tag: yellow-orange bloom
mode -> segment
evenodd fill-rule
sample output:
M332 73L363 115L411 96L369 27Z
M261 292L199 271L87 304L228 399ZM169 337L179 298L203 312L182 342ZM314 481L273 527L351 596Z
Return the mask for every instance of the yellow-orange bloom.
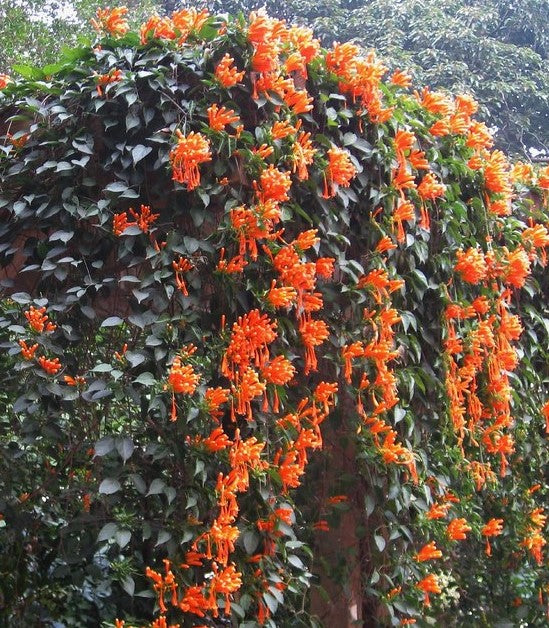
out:
M57 373L62 367L59 358L48 359L44 356L41 356L37 359L40 365L46 373L53 375Z
M328 150L329 163L325 175L325 187L323 196L328 199L336 194L333 188L334 183L343 187L349 187L351 181L357 173L356 169L352 163L349 152L334 146Z
M18 342L21 348L21 352L24 359L28 361L32 360L36 351L38 348L38 342L28 347L24 340L19 340Z
M442 556L442 552L438 549L436 547L435 541L432 541L422 547L420 551L416 554L415 559L418 562L422 562L443 557Z
M128 23L125 16L128 12L127 7L123 6L121 7L113 8L97 9L96 16L97 19L92 18L90 21L96 31L101 34L104 32L116 37L121 37L127 33L129 29Z
M215 76L219 83L226 88L232 87L242 81L245 73L244 71L239 71L234 65L234 59L227 52L215 68Z
M286 201L289 199L288 192L291 186L291 178L289 172L281 171L274 167L271 163L268 168L262 171L260 177L260 197L263 202L268 200L281 201Z
M492 518L488 522L481 530L481 534L487 538L486 543L485 553L489 556L491 555L491 548L489 540L489 537L501 535L503 531L503 519Z
M224 130L225 126L234 122L238 122L240 119L234 110L225 108L223 105L220 109L217 104L212 104L207 110L210 128L215 131L219 132Z
M199 164L211 161L210 142L200 133L191 132L186 136L182 134L180 130L176 130L178 141L177 146L173 148L170 154L170 160L173 171L173 180L178 182L187 184L189 190L195 189L200 183L200 173L198 167Z
M24 314L28 321L31 328L35 331L40 333L45 332L53 332L57 327L55 324L48 320L50 318L45 314L46 310L46 307L36 308L31 305L28 311L25 311Z
M390 83L398 87L406 88L412 85L412 77L405 71L397 69L393 73L390 78Z
M193 367L190 365L183 365L180 357L176 356L173 361L168 378L170 388L176 393L193 394L199 381L199 375L195 373Z
M464 281L475 284L486 279L488 270L484 255L478 248L470 248L466 251L460 250L457 251L456 256L458 261L455 266L455 270L459 273Z
M442 591L439 585L438 581L438 577L434 574L430 574L417 583L417 587L424 592L424 604L428 606L430 605L429 594L430 593L440 594Z
M450 540L466 540L466 534L473 529L469 526L464 518L457 518L452 520L451 520L447 527L447 534Z

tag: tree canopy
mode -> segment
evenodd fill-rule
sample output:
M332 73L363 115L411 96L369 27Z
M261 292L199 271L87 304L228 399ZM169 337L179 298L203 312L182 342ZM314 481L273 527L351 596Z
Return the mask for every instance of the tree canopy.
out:
M389 71L378 57L349 42L323 49L311 31L259 14L236 18L188 9L148 20L132 33L122 9L97 14L98 41L69 48L48 69L28 68L23 79L0 75L0 253L2 366L0 452L0 588L6 625L120 626L331 626L352 623L450 625L545 625L549 577L545 548L549 417L549 280L547 276L549 168L510 162L475 116L477 104L468 94L450 95L414 84L404 71Z

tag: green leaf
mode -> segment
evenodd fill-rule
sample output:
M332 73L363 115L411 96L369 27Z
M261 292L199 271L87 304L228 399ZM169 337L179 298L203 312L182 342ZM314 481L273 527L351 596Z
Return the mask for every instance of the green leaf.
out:
M98 535L97 540L99 542L109 540L114 537L118 529L117 523L113 522L109 522L102 527Z
M134 165L135 165L145 157L152 151L152 147L147 147L143 145L139 144L132 148L131 152Z
M128 437L124 437L116 442L116 448L124 463L130 458L133 453L135 446L132 439Z
M121 485L119 481L114 478L105 478L101 483L98 490L99 493L108 495L113 494L117 492L121 489Z

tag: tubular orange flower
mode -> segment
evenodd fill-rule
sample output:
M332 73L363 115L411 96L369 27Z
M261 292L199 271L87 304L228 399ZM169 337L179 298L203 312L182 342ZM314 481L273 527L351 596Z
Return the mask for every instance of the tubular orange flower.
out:
M215 68L215 76L219 83L226 88L229 88L234 86L241 82L245 74L245 71L239 71L234 65L234 59L227 52Z
M299 329L305 349L305 374L317 370L317 361L314 347L320 345L328 338L330 333L327 324L321 320L315 320L308 318L304 318L300 323Z
M118 237L122 235L122 234L128 227L132 226L136 226L136 222L132 221L132 222L128 221L127 212L120 212L122 213L115 214L113 218L113 234Z
M173 40L177 38L175 27L171 19L167 17L160 17L157 15L152 15L140 28L140 36L141 44L144 45L151 39L160 39Z
M503 519L492 518L488 522L481 530L481 534L487 538L485 551L486 555L491 556L491 548L488 537L497 536L502 534L503 530Z
M180 130L176 130L176 134L178 139L178 145L174 147L170 153L170 160L173 171L173 180L178 182L187 184L188 190L194 190L200 183L200 175L198 167L199 164L211 161L210 143L204 136L199 133L191 132L185 137Z
M28 311L25 311L24 314L28 321L31 328L38 333L46 332L46 333L54 331L58 326L48 320L49 317L45 314L46 310L46 307L36 308L31 305Z
M329 164L325 174L325 187L323 195L326 199L334 196L335 192L333 188L334 183L343 187L349 187L351 181L355 176L357 171L352 163L348 152L333 145L328 151Z
M334 267L335 259L330 257L323 258L318 258L316 262L316 275L325 279L330 279L334 272Z
M436 137L442 137L448 135L450 132L450 126L448 118L443 118L438 120L429 128L429 132Z
M10 76L6 74L0 74L0 90L4 90L7 86L12 80Z
M454 269L459 273L464 281L475 284L486 279L488 270L484 255L478 248L470 248L466 251L460 250L456 251L457 262Z
M199 381L199 375L195 373L193 367L190 365L182 365L182 359L178 356L176 356L173 361L168 378L169 388L175 393L193 394Z
M317 237L318 229L311 229L300 233L298 236L291 244L299 249L299 250L304 251L311 247L315 246L320 242L320 238Z
M269 383L279 385L284 385L290 381L294 377L296 370L289 360L283 356L278 356L273 359L261 369L261 373L266 381Z
M103 95L103 87L116 82L122 80L123 76L121 69L113 69L107 74L95 75L97 93L101 98Z
M53 375L57 373L62 367L59 358L48 359L44 356L41 356L37 359L40 365L47 374Z
M416 97L422 106L431 113L446 116L452 112L452 103L445 95L439 92L431 92L428 87L424 87L420 95L416 92Z
M500 150L495 150L490 156L486 164L484 173L486 188L491 192L501 194L510 195L512 191L510 173L510 166L504 154Z
M394 211L392 219L393 223L396 227L396 231L397 241L400 243L404 242L405 238L405 234L403 225L403 221L407 221L412 220L415 216L415 207L411 201L401 201L399 203Z
M129 212L135 219L135 223L143 233L148 233L151 225L157 220L160 214L155 214L151 213L150 206L141 205L139 213L132 208L129 208ZM114 224L113 229L114 231Z
M191 32L200 30L210 15L206 9L198 11L194 8L192 8L176 11L172 15L172 22L175 28L179 31L178 42L180 44L184 43Z
M214 419L219 419L223 413L220 409L220 406L227 402L230 397L230 390L219 387L214 388L208 388L205 393L204 398L205 403L210 414Z
M429 593L440 594L442 591L439 585L438 581L438 577L434 574L430 574L417 583L417 587L424 592L424 603L426 607L430 605Z
M271 136L273 140L278 139L283 139L289 136L297 133L297 129L290 124L288 120L283 120L281 121L276 121L273 125L271 129Z
M317 151L313 146L310 139L311 133L300 132L297 137L296 141L292 146L292 171L297 173L299 180L306 180L309 176L307 166L312 164L314 160L314 156Z
M543 406L541 410L545 418L545 428L546 434L549 434L549 401L547 401Z
M129 28L127 20L124 16L128 13L127 7L122 6L112 9L108 8L102 9L97 9L96 16L97 19L92 18L90 21L95 30L100 34L104 32L116 37L122 37L128 32Z
M215 131L219 132L224 130L225 126L234 122L238 122L241 120L234 110L222 106L220 109L217 104L212 104L207 110L210 128Z
M291 287L284 287L276 288L276 280L273 280L271 288L267 294L267 299L273 307L289 307L297 300L297 292L295 288Z
M425 153L420 150L414 150L409 154L408 160L411 166L417 170L429 170L430 166L428 161L425 157Z
M467 145L475 150L489 149L493 144L493 140L492 135L485 123L477 121L473 121L470 126L466 142Z
M432 520L441 519L447 516L448 512L451 507L451 503L434 503L430 508L426 515L427 519Z
M516 288L521 288L524 284L526 279L530 273L530 261L526 252L522 246L518 246L514 251L507 253L505 261L505 266L503 274L503 279L505 283L511 285Z
M414 133L406 130L398 130L395 135L394 139L395 149L397 156L401 162L405 152L411 149L416 139Z
M18 342L22 350L21 351L23 358L28 361L33 360L35 352L38 348L38 343L36 343L31 346L27 346L26 342L20 339Z
M416 554L415 559L418 562L422 562L443 557L442 556L442 552L436 548L435 541L432 541L422 547L420 551Z
M397 245L392 241L390 237L386 236L383 236L376 246L375 251L381 253L391 250L396 249Z
M471 531L472 528L469 526L464 518L457 518L450 521L447 528L447 535L450 540L465 540L467 532Z
M221 426L214 429L207 438L202 441L207 450L211 452L216 452L227 448L227 447L232 445L232 441L228 437L223 430Z
M423 178L417 189L418 193L423 200L433 200L444 195L446 188L444 184L437 182L436 177L432 173L428 173Z
M404 167L400 167L396 172L397 173L393 176L392 183L397 190L401 192L406 189L414 189L416 186L414 179L416 177Z
M260 197L263 203L268 200L281 201L286 201L289 199L288 192L292 184L289 172L281 171L274 167L271 163L268 168L263 170L260 176Z
M252 360L256 366L261 367L267 362L269 355L267 345L278 337L275 331L277 324L270 320L268 316L255 309L244 315L239 317L237 322L233 324L231 339L226 351L222 368L222 373L231 379L235 376L228 364L238 367L242 372Z
M390 78L390 83L398 87L405 88L411 86L412 82L412 77L405 71L397 69L393 73Z

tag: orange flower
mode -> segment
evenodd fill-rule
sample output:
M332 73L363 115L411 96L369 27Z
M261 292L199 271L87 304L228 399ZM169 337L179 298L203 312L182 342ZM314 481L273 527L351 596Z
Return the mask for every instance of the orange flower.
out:
M417 583L416 587L424 592L424 603L426 606L430 606L429 593L440 594L442 591L439 585L437 576L433 574L430 574Z
M175 393L193 394L199 381L199 375L195 373L193 367L190 365L183 365L181 357L176 356L173 361L168 378L169 388Z
M414 189L416 186L414 179L416 177L404 167L400 167L396 172L397 173L393 176L392 183L397 190L401 192L406 189Z
M46 332L46 333L54 331L57 327L57 326L48 320L48 316L45 314L46 310L46 307L36 308L34 306L30 306L30 310L23 312L28 321L31 328L38 333Z
M281 201L285 201L289 200L288 192L292 184L289 172L281 171L274 167L271 163L268 168L263 170L260 176L260 198L263 203L268 200Z
M383 236L376 246L375 251L379 253L382 253L386 251L396 249L397 245L392 241L390 237L386 236Z
M298 178L300 180L307 180L309 176L307 166L312 164L314 160L314 156L317 151L313 146L310 140L311 133L300 132L297 137L296 141L292 146L292 172L297 172Z
M273 140L278 139L283 139L289 136L297 133L297 128L293 126L286 120L281 121L276 121L273 125L271 129L271 136Z
M510 173L510 166L505 156L501 151L495 150L490 156L486 164L484 174L486 187L490 192L499 194L510 195L512 191Z
M207 438L202 441L207 450L213 453L214 452L220 451L232 445L232 442L224 432L222 427L216 427L210 434Z
M33 360L35 352L38 348L38 343L36 343L31 346L27 346L26 342L20 339L18 342L22 350L21 351L23 358L28 361Z
M334 272L334 267L335 259L330 257L326 257L324 258L318 258L316 262L316 272L318 276L326 279L330 279Z
M279 385L284 385L290 381L294 377L296 370L289 360L283 356L278 356L273 359L261 369L261 373L266 381L269 383Z
M547 401L543 406L541 410L545 418L545 428L546 434L549 434L549 401Z
M410 75L405 71L397 69L393 73L390 78L390 83L398 87L406 88L412 85L412 79Z
M328 156L329 162L328 167L325 173L325 185L323 194L324 198L329 198L334 196L335 192L333 188L334 183L343 187L349 187L351 181L355 176L357 171L352 163L348 152L334 146L328 150Z
M65 383L69 386L76 387L82 386L84 385L86 381L84 377L80 376L73 377L71 376L65 375L64 378Z
M275 340L277 336L275 331L277 324L270 320L268 316L255 309L240 317L233 325L230 343L225 353L221 372L230 379L234 378L233 366L237 366L242 373L251 361L260 368L268 361L269 353L267 345Z
M516 288L521 288L524 284L526 279L530 273L530 263L528 255L522 246L518 246L514 251L507 253L505 261L505 266L503 274L503 279L506 284L509 284Z
M423 178L417 189L418 193L423 200L433 200L444 195L446 188L443 184L437 182L436 178L432 173L428 173Z
M277 288L275 279L272 282L271 288L267 294L267 299L273 307L290 307L295 301L297 297L297 292L295 288L291 287L283 287Z
M453 108L450 100L443 94L439 92L431 92L428 87L424 87L420 95L416 91L416 97L422 106L431 113L446 116L450 114Z
M120 212L122 213L115 214L113 218L113 234L118 237L121 236L126 229L131 226L136 226L137 223L128 221L127 212Z
M459 273L464 281L475 284L486 279L488 270L484 255L478 248L470 248L466 251L460 250L457 251L456 256L458 261L455 266L455 270Z
M128 13L128 9L124 6L120 7L114 8L97 9L96 16L97 19L92 18L90 21L95 30L100 34L106 33L116 37L122 37L128 32L129 28L127 20L124 16Z
M488 149L492 146L493 142L492 134L484 122L472 121L470 126L466 142L467 145L475 150Z
M200 183L200 175L198 167L199 164L211 161L210 143L204 136L199 133L191 132L185 137L180 130L176 130L176 134L178 138L178 145L174 147L170 153L170 160L173 171L173 180L182 183L186 183L189 191L195 189Z
M447 516L448 511L451 507L451 503L441 503L439 504L433 504L429 510L426 515L427 519L432 520L441 519Z
M142 205L139 212L138 212L132 208L129 208L129 212L135 219L135 223L127 223L130 224L134 224L144 233L148 233L151 225L156 221L160 214L155 214L151 213L150 206ZM114 231L114 225L113 228Z
M305 374L317 370L317 361L314 347L322 344L329 336L330 332L326 323L321 320L313 320L309 318L304 318L300 323L299 329L305 349Z
M486 537L487 537L485 553L489 556L491 555L491 548L488 537L501 535L503 531L503 519L492 518L488 522L481 530L481 534Z
M189 9L183 9L172 14L172 22L174 26L179 32L178 43L180 44L184 43L191 32L200 30L208 18L210 14L205 8L198 12L195 8L191 8Z
M521 542L520 545L528 549L536 561L537 564L541 566L543 563L543 556L542 552L543 548L546 544L546 540L539 529L532 529Z
M457 518L450 521L447 528L447 534L450 540L465 540L467 532L471 531L472 528L469 526L464 518Z
M7 86L12 80L10 76L6 74L0 74L0 90L4 90Z
M414 133L406 130L398 130L395 135L394 140L396 154L400 162L403 158L405 152L412 149L412 147L416 139Z
M442 552L436 548L435 540L423 546L420 551L416 555L415 560L418 562L422 562L443 557L442 556Z
M154 38L159 39L174 40L177 36L174 25L171 19L167 17L160 17L157 15L152 15L140 28L140 36L141 44L145 45L149 40Z
M95 79L97 84L96 89L99 96L102 97L104 92L102 88L107 85L120 81L123 77L122 71L119 69L113 69L107 74L99 75L95 75Z
M394 225L396 225L396 231L397 241L400 243L404 242L405 238L405 234L403 226L403 221L407 221L412 220L415 216L415 207L411 201L402 201L401 200L394 211L392 219Z
M425 153L420 150L414 150L409 154L408 160L411 166L417 170L428 170L430 166L429 167L429 163L425 157Z
M429 132L436 137L442 137L448 135L450 132L450 128L449 121L447 118L443 118L438 120L429 128Z
M228 401L230 396L230 390L219 387L214 388L208 388L205 393L204 398L208 411L213 418L218 419L224 413L220 410L220 406Z
M53 375L57 373L62 367L60 363L59 358L48 359L44 356L37 358L40 365L48 374Z
M240 120L239 116L235 114L234 110L225 108L223 105L220 109L217 104L212 104L207 110L209 121L209 125L212 130L220 132L224 130L225 126L234 122L239 122Z
M245 72L243 71L239 71L234 65L234 59L227 52L215 68L215 76L219 83L226 88L232 87L239 83L243 79Z

